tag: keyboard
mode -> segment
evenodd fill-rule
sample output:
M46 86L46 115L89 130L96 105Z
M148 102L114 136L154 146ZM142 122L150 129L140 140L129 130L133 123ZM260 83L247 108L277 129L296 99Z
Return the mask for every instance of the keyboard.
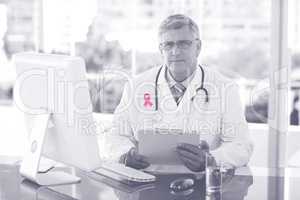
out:
M110 162L108 163L102 163L102 164L100 168L95 170L94 172L108 177L111 178L123 181L127 181L143 183L152 182L156 180L156 177L150 174L131 168L124 165L125 164L115 163Z

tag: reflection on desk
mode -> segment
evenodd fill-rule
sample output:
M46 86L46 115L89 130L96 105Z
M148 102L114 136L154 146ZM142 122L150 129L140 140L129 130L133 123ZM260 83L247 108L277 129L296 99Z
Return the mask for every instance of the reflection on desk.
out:
M50 188L46 187L39 186L39 185L35 183L28 180L23 180L20 185L22 199L24 200L41 199L46 199L65 200L71 200L75 199L71 197L62 193L56 191Z
M157 181L149 184L134 184L128 185L103 176L94 174L94 175L78 170L62 167L54 170L63 170L81 177L82 181L78 184L57 186L53 187L42 187L36 184L22 178L19 173L19 166L11 165L0 165L0 200L12 200L21 199L25 200L34 199L72 199L95 200L99 199L110 200L159 200L178 199L182 200L187 199L191 200L194 199L217 199L212 196L209 198L205 196L205 182L204 178L198 178L192 174L183 174L157 175ZM241 176L231 174L223 178L222 197L223 200L245 199L244 198L247 194L248 189L253 183L253 175ZM174 193L170 190L169 185L174 179L188 177L195 180L195 185L191 193Z
M21 178L19 175L18 167L7 165L0 165L0 199L3 200L10 199L8 200L14 199L18 199L20 192L19 183L21 182Z

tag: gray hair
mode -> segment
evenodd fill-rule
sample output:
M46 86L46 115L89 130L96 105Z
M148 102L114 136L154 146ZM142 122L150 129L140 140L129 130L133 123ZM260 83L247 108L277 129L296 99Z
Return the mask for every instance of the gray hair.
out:
M188 26L196 38L200 39L199 30L198 26L191 18L181 14L175 14L177 15L172 15L163 20L159 27L159 31L158 35L159 37L168 30L177 29L179 29L183 27L184 26Z

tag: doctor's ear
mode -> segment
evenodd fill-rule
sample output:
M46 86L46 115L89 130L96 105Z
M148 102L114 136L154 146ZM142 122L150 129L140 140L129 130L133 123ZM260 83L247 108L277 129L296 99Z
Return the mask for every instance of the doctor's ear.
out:
M197 54L199 55L201 51L202 43L200 39L198 40L197 41Z
M160 47L158 47L161 55L163 55L163 51L160 45L158 46Z

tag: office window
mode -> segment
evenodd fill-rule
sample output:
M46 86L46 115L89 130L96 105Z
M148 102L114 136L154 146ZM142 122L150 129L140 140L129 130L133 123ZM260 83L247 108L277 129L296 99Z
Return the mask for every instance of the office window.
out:
M126 2L105 0L77 1L76 6L72 5L73 1L68 0L63 2L50 0L39 1L27 0L22 2L17 1L7 4L9 10L20 7L22 11L8 16L6 20L14 22L15 26L9 23L8 30L5 36L5 49L8 59L15 52L26 50L33 50L51 53L57 53L82 56L85 60L89 77L94 77L90 80L92 97L95 101L94 111L112 113L119 101L123 88L115 85L115 92L104 93L100 95L107 95L109 99L116 99L112 106L103 102L99 102L100 96L99 90L104 89L99 77L95 78L105 70L114 70L124 73L122 80L131 75L140 73L161 63L161 57L158 51L157 28L161 20L167 16L178 12L188 14L199 24L203 46L199 62L210 67L214 67L223 73L235 79L240 83L243 100L248 122L267 123L268 99L267 80L270 61L269 48L270 42L270 1L199 1L187 1L179 0L162 3L161 1L146 1L140 2L132 0ZM297 52L293 56L293 66L297 64ZM110 79L116 75L106 77L109 83L113 84ZM259 82L259 87L255 84Z
M289 24L288 28L289 32L289 39L288 43L290 51L291 63L291 81L290 79L291 84L290 105L289 104L290 111L290 125L296 126L300 125L299 121L300 103L299 99L300 91L300 35L300 10L299 12L300 6L300 1L298 0L291 0L289 6Z

